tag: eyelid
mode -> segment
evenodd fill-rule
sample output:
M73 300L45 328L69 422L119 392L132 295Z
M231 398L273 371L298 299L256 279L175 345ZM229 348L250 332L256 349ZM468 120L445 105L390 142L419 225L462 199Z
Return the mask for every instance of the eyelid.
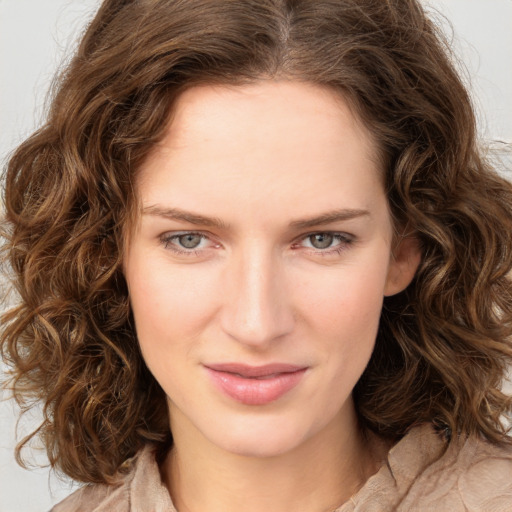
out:
M188 235L197 235L203 240L207 240L211 242L212 246L219 246L220 244L216 243L211 235L204 232L192 230L182 230L178 231L171 231L163 233L159 237L160 242L164 247L166 249L179 254L194 255L211 247L203 248L185 248L171 242L181 237Z
M344 250L355 241L355 236L346 232L323 230L315 230L299 236L293 244L294 247L301 247L316 254L326 255L334 253L338 253ZM311 247L307 247L301 244L313 235L321 235L319 234L332 236L340 242L335 245L322 249Z
M292 248L297 249L302 248L315 254L328 255L335 253L339 253L345 250L354 242L356 237L350 233L344 232L324 230L317 230L303 234L292 243ZM211 234L200 231L190 230L174 231L166 232L159 236L160 243L167 249L178 254L189 255L197 255L203 251L221 246L220 242L215 242L214 238ZM185 248L171 242L185 235L195 235L200 236L202 240L207 240L212 244L208 247L192 248ZM309 237L320 234L332 236L337 241L336 245L330 246L323 249L302 245Z

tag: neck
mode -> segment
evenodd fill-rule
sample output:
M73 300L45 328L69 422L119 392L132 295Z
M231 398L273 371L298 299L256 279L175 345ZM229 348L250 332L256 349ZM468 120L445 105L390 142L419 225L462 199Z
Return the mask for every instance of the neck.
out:
M228 452L208 442L204 437L198 436L191 425L184 425L181 421L173 428L174 446L162 466L163 478L171 494L175 506L179 512L231 512L243 510L247 512L332 512L351 497L378 468L384 453L384 447L368 441L357 427L355 412L347 426L346 418L336 418L320 432L291 451L271 457L252 457Z

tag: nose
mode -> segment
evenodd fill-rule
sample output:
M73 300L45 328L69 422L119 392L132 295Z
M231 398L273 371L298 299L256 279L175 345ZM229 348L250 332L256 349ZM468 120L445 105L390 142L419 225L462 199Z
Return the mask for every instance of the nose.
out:
M221 318L222 330L238 342L255 348L264 349L270 344L290 333L294 326L294 315L286 282L285 270L282 263L278 261L267 251L249 248L231 261L227 271L225 293Z

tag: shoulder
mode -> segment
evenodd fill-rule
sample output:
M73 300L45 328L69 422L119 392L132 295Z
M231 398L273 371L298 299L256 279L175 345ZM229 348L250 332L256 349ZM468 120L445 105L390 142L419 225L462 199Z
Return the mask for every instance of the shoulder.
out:
M118 483L114 485L97 484L87 485L79 489L55 506L50 512L142 512L149 509L155 512L173 512L174 510L168 493L161 481L159 469L156 461L153 447L148 445L136 455L131 464L130 471L119 479Z
M96 512L104 509L104 505L108 502L110 504L112 512L129 512L129 503L125 496L125 485L115 486L111 486L99 484L87 485L79 489L52 508L50 512L73 512L77 511L84 512Z
M462 439L456 438L449 442L430 425L424 424L411 429L408 434L389 451L379 471L369 479L356 495L336 512L381 512L385 511L404 512L438 512L442 511L459 512L512 512L512 447L497 446L475 437Z
M508 446L497 446L475 436L464 439L456 439L442 448L443 444L439 442L438 435L430 427L421 429L415 437L418 444L423 445L419 450L426 454L430 450L439 451L439 455L425 460L426 464L413 480L398 510L436 511L441 510L483 512L506 512L512 510L512 448Z

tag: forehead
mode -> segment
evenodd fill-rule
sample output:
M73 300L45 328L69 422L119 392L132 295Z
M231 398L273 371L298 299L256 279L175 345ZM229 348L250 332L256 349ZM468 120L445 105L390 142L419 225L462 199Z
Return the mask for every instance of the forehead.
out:
M357 139L363 145L366 156L378 160L378 149L372 135L350 104L339 91L306 82L266 80L247 85L205 85L189 88L180 95L174 104L165 142L166 148L184 148L188 143L207 142L213 140L226 146L233 146L242 141L256 144L261 141L262 135L268 140L273 139L276 145L282 148L296 140L296 147L302 147L302 151L311 150L326 143L334 143L341 139ZM308 143L307 148L301 145L305 138ZM154 149L163 149L161 144Z
M365 208L372 194L382 191L382 182L377 147L371 135L342 96L328 89L307 83L267 81L245 86L202 86L189 89L180 96L174 106L166 132L139 171L138 192L146 206L168 204L200 211L207 205L220 212L236 205L243 210L250 209L262 216L264 207L272 202L300 206L304 214L317 209L317 202L323 202L323 208Z

